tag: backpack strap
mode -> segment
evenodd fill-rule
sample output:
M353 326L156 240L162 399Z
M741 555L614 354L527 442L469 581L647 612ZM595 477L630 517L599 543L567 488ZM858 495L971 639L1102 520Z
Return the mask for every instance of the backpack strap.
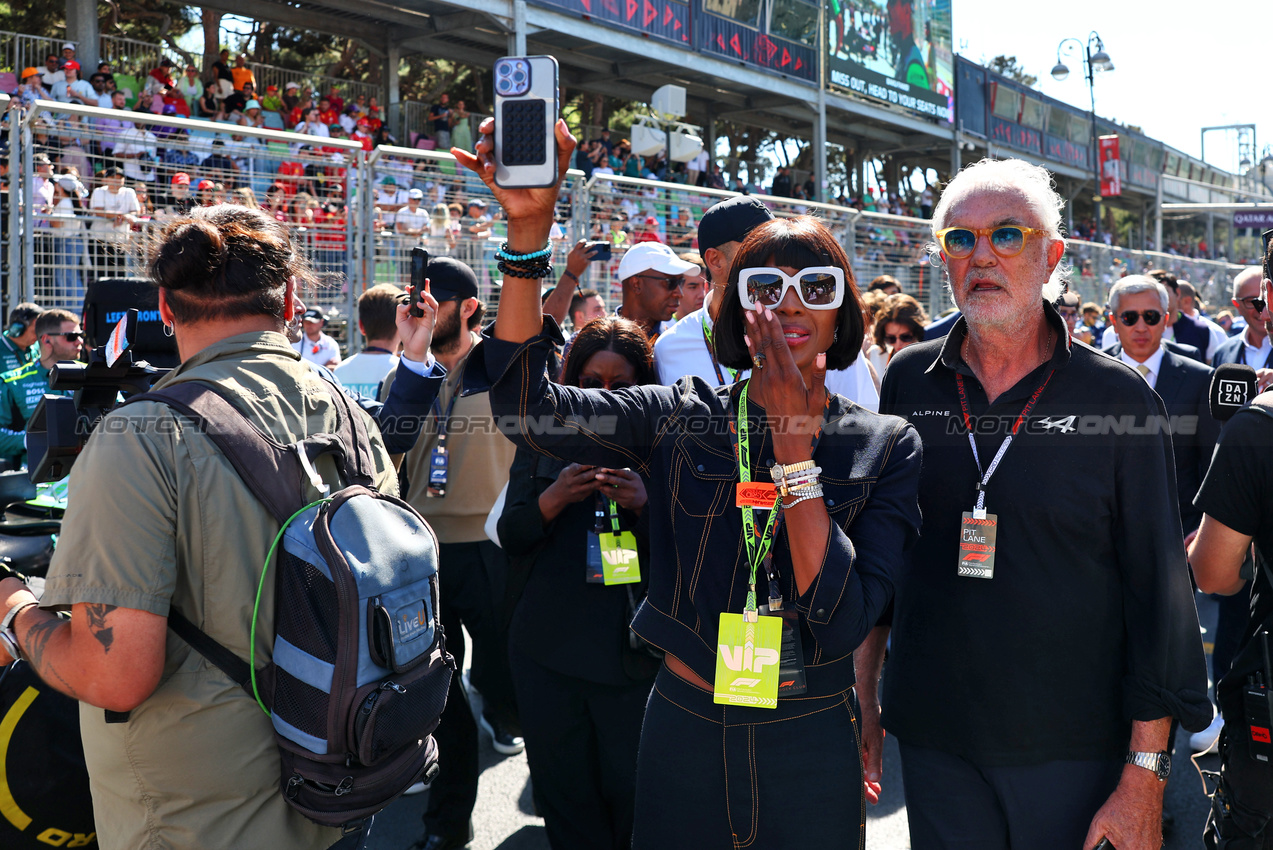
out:
M214 385L191 381L133 396L127 403L139 401L158 401L168 405L189 419L216 444L254 495L281 525L308 501L307 486L322 487L313 470L313 462L322 455L333 455L346 484L372 485L374 466L366 427L342 392L326 383L336 409L337 427L334 433L312 435L294 445L284 445L265 433L233 405Z
M253 695L250 678L251 672L248 664L196 626L177 609L170 607L168 618L168 626L202 656L221 670L250 695Z

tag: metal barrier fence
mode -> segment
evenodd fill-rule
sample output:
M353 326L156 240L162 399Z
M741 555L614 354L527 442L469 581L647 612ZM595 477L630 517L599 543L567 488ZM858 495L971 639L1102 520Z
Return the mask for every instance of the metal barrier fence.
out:
M45 59L49 54L61 56L61 47L66 41L61 38L41 36L19 33L0 31L0 72L10 72L17 76L27 67L37 67L42 73L45 69Z
M400 141L407 146L414 146L424 140L434 140L434 131L430 114L432 104L419 101L403 101L401 105L401 128ZM466 121L469 139L475 141L478 136L478 127L487 115L470 112ZM458 134L455 127L452 127L452 144L461 143L461 147L471 147L471 145L462 145L463 137L457 138Z
M324 283L306 299L334 316L352 317L357 297L371 284L408 282L410 248L421 243L434 255L453 255L471 263L489 309L498 301L499 283L493 255L506 233L499 209L488 189L445 152L383 146L367 153L353 142L172 117L43 102L10 124L10 191L4 196L5 308L25 300L79 311L85 286L95 278L141 274L146 241L172 216L193 204L224 200L249 202L244 190L288 227ZM630 246L656 238L679 253L697 249L697 224L708 207L735 193L610 175L584 176L571 170L559 203L553 258L560 271L571 246L581 238L610 241L613 259L589 267L579 286L597 289L611 309L622 301L617 267ZM808 214L820 218L844 245L862 289L879 274L891 274L936 317L951 306L940 270L928 262L929 221L864 212L844 207L759 195L778 217ZM1109 286L1121 275L1163 266L1193 283L1214 306L1224 304L1236 265L1071 241L1072 285L1083 300L1102 303ZM74 170L84 189L82 197L73 184L44 186L45 178ZM32 132L36 114L52 113L50 134L41 141ZM35 152L50 153L54 167L35 168ZM179 171L190 176L189 190L172 180ZM121 168L122 177L108 177L110 168Z
M507 227L498 204L481 180L460 166L449 153L383 145L368 155L365 177L369 189L363 201L371 209L364 213L376 224L366 234L371 243L364 249L374 265L367 284L390 283L404 286L409 280L411 248L423 245L432 256L452 256L465 262L477 273L480 297L491 310L498 303L500 279L494 254L507 236ZM576 233L569 214L563 211L561 224L554 233L553 260L560 274ZM570 199L582 186L582 173L570 170L564 184L558 210L570 211Z
M11 221L22 235L21 259L10 267L22 270L6 294L9 307L21 300L80 311L86 286L94 279L142 275L150 238L169 221L195 206L225 201L259 206L289 226L314 268L320 285L306 297L317 307L349 313L356 294L347 283L363 276L355 199L366 154L358 143L124 110L108 110L40 101L23 122L13 122L17 136L14 185L34 187ZM32 114L51 111L56 164L42 167L32 160Z

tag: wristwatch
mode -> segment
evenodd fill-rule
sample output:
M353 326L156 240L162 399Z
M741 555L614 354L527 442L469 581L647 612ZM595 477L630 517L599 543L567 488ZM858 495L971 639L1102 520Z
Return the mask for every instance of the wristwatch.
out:
M1154 773L1160 781L1164 781L1169 777L1171 770L1171 760L1168 751L1154 752L1139 752L1133 751L1128 753L1126 763L1146 769Z
M778 494L785 500L790 496L788 477L810 470L817 469L815 461L807 460L785 465L776 463L769 469L772 479L776 486Z
M12 658L25 660L25 656L22 652L17 640L16 632L13 627L13 621L19 613L29 607L36 606L40 603L33 601L23 602L12 607L0 621L0 643L3 643L5 649Z

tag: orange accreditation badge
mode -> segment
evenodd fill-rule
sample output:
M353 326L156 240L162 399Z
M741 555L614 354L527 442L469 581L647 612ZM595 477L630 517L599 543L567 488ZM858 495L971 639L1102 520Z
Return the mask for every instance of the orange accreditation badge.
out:
M756 482L739 482L736 486L736 507L749 507L767 509L772 509L776 501L777 495L776 485L772 483Z

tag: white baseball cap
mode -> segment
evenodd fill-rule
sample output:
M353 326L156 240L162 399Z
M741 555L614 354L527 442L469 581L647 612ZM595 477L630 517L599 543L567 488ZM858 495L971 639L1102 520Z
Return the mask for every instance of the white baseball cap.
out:
M654 271L672 276L700 273L699 266L682 260L667 245L657 242L642 242L630 248L621 259L618 270L618 277L621 282L635 275L649 271Z

